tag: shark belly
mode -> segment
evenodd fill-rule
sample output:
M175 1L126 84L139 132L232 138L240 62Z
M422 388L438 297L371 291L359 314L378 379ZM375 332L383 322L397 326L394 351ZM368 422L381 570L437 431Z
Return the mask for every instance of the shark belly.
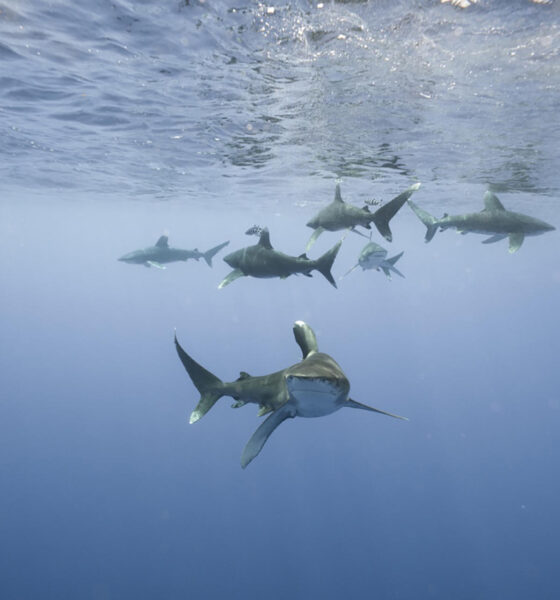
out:
M301 377L289 375L286 379L286 383L290 399L289 401L295 409L297 416L311 418L328 415L338 410L342 405L346 398L347 394L339 385L331 381L320 378Z

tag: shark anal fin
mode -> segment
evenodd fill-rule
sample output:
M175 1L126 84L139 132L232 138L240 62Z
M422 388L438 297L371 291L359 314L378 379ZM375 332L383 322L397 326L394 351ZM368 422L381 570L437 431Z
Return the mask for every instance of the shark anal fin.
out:
M521 246L524 240L524 233L510 233L509 236L509 252L512 253L516 252Z
M313 245L321 234L323 233L324 229L324 228L320 226L315 229L308 242L306 246L306 252L308 252Z
M228 285L237 279L246 275L239 269L235 269L226 276L219 285L217 289L221 289L227 285Z
M272 433L284 420L295 417L295 412L293 408L285 404L284 406L272 413L256 430L248 442L243 451L241 459L241 465L243 469L257 456Z
M408 421L408 418L375 408L369 406L358 402L349 398L344 405L353 408L361 409L378 413L395 418Z

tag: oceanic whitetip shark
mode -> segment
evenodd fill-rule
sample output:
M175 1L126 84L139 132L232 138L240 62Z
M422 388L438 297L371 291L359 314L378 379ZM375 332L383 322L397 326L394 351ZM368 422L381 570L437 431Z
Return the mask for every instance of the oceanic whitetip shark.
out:
M286 419L297 417L321 417L332 413L343 407L356 408L371 411L406 420L406 418L364 405L349 398L350 384L343 371L333 358L327 354L319 352L315 335L311 327L302 321L296 321L293 328L295 339L302 352L302 360L287 368L268 375L253 377L243 371L235 382L223 382L191 358L181 346L175 336L176 349L183 365L201 396L198 404L190 416L191 425L202 418L222 396L234 397L234 409L249 403L260 405L259 416L271 413L254 433L245 447L240 464L244 469L259 453L272 432Z
M344 276L347 275L359 267L365 270L371 269L382 270L390 280L392 271L402 277L405 276L393 265L403 256L404 251L390 258L387 258L387 250L371 240L362 250L358 259L358 263L351 268Z
M474 233L490 235L492 236L482 242L486 244L496 242L509 237L509 252L513 253L520 248L526 236L534 236L549 231L555 230L555 227L543 221L527 215L506 210L496 195L488 190L484 196L484 209L480 212L454 216L445 214L442 218L437 219L419 207L411 201L408 202L411 208L427 228L425 241L429 242L434 236L438 228L442 231L449 228L456 228L461 234Z
M168 245L168 236L162 235L157 241L155 245L128 253L117 259L120 261L132 264L141 264L148 267L156 267L164 270L164 263L179 261L184 261L191 259L199 260L199 258L203 258L210 267L212 266L212 258L223 248L229 244L229 240L205 252L201 252L197 249L191 250L173 248Z
M308 222L307 226L315 230L307 243L306 251L308 251L323 231L336 231L347 229L360 233L355 229L358 225L371 230L370 223L374 223L381 235L388 241L392 241L392 235L389 225L390 221L409 198L414 191L418 190L421 184L417 183L372 213L367 205L362 208L346 203L342 200L339 183L336 185L334 201L322 209Z
M341 246L341 241L319 258L315 260L310 259L304 254L297 257L285 254L274 249L271 244L268 228L259 229L260 236L257 244L240 249L224 257L224 261L234 269L224 279L219 285L220 289L241 277L248 276L259 278L271 278L276 277L285 278L294 274L301 274L311 277L311 271L317 270L336 288L336 283L331 273L332 265Z

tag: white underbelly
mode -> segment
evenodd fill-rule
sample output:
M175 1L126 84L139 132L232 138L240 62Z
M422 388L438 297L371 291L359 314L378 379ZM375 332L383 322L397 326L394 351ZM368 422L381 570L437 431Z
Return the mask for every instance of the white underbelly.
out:
M290 402L294 405L297 416L304 417L320 417L333 413L341 407L346 398L346 391L341 389L331 381L318 378L311 378L288 376L286 382L290 398Z

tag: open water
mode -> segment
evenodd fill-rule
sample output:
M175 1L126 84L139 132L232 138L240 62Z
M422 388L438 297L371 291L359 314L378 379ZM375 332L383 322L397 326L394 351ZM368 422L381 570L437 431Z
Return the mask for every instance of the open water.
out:
M243 234L252 225L269 226L273 246L292 255L301 255L311 231L304 223L332 199L337 181L348 202L387 201L417 181L422 183L412 200L437 216L480 211L485 190L494 190L506 207L560 226L560 3L536 4L527 0L482 0L464 10L432 0L261 3L248 1L3 0L0 4L0 596L3 600L54 599L363 599L552 600L559 597L558 568L560 429L560 272L558 231L527 238L518 252L509 255L506 241L482 246L482 236L441 232L425 245L425 228L406 205L392 221L393 243L372 235L392 255L405 251L398 264L404 279L361 269L339 279L356 261L366 239L348 233L333 269L337 291L320 276L264 280L244 278L219 291L217 286L230 270L221 260L226 253L257 241ZM225 398L198 424L187 424L199 396L174 353L173 332L196 360L224 380L273 372L300 359L290 327L299 318L314 327L320 348L338 360L350 380L353 399L409 417L409 423L347 409L321 419L296 419L281 425L246 471L238 466L242 448L259 423L254 405L233 411ZM119 255L153 244L165 232L172 247L207 249L229 239L231 246L215 257L211 270L203 261L170 264L166 270L118 263ZM317 257L343 236L325 232L309 254Z

